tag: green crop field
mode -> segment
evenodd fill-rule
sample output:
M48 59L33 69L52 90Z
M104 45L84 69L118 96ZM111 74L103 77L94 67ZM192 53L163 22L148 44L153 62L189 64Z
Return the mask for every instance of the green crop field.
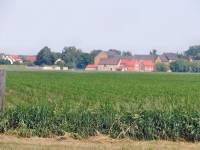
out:
M95 73L51 72L16 72L12 71L7 73L6 108L5 113L1 115L0 124L0 132L14 134L27 137L33 136L50 137L56 135L64 135L67 131L77 138L92 136L101 133L116 138L122 138L127 137L132 139L147 140L155 139L176 140L182 139L190 141L200 141L200 74L185 74L139 73Z

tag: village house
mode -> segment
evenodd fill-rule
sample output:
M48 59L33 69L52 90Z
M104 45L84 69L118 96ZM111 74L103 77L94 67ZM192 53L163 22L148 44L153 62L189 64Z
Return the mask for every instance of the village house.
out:
M0 59L6 60L10 62L10 64L14 64L17 63L22 64L24 62L29 62L34 63L36 61L37 57L34 55L11 55L3 54L4 53L0 54Z
M139 71L139 62L132 57L128 58L121 58L120 69L122 71Z
M156 60L158 56L154 55L136 55L132 56L137 60L140 61L149 60L150 62L150 60L154 63Z
M103 52L101 52L98 54L97 55L94 59L94 64L88 64L85 69L85 70L90 71L92 71L97 70L97 66L100 62L102 59L107 59L108 57L108 56L107 52L101 51Z
M93 71L97 70L97 65L93 64L88 64L85 69L87 71Z
M120 64L121 60L120 58L107 58L105 59L101 59L98 65L97 66L97 70L100 71L116 71L120 68Z
M25 62L31 62L32 63L36 62L37 58L37 56L33 55L23 55L22 57Z
M9 64L19 63L23 63L23 62L22 58L18 55L8 55L2 54L1 59L6 60L7 60L11 63Z
M140 62L140 66L139 70L142 72L153 72L155 67L154 68L154 64L152 60L145 60Z
M139 64L139 71L142 72L153 72L155 69L155 64L158 59L159 59L158 56L152 55L134 55L133 58L134 56L135 60L137 60Z
M159 60L158 56L148 55L138 55L127 57L120 57L114 56L116 57L111 57L105 52L100 52L94 59L94 64L90 64L86 66L85 70L90 71L96 71L94 70L103 71L125 71L146 72L150 72L154 71L155 65L154 65L156 61L160 61Z
M107 59L108 57L108 53L106 52L100 52L94 59L94 64L97 65L99 64L102 59Z
M161 63L169 64L169 63L177 61L179 59L176 53L163 53L163 54L159 56L161 61Z

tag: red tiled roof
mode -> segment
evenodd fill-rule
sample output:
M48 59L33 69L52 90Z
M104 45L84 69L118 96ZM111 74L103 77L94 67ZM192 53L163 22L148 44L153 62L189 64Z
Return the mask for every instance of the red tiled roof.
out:
M26 61L35 62L37 60L37 56L33 55L27 55L29 56L24 56L24 58Z
M142 61L142 64L145 66L153 66L154 65L153 61L149 60L146 60Z
M10 57L13 59L15 60L13 61L21 61L23 59L18 55L7 55Z
M95 68L98 67L94 64L89 64L85 67L88 68Z
M128 67L133 67L137 64L137 60L133 59L122 59L120 64Z

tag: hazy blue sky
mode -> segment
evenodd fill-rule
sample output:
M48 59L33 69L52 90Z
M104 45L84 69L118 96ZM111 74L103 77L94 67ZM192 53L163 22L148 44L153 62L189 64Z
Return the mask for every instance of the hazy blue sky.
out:
M200 44L200 0L0 0L0 50L7 53L33 54L37 53L40 49L46 45L56 51L61 51L64 46L75 46L82 49L84 51L89 51L93 49L102 49L106 50L112 48L123 50L128 50L134 53L147 53L153 48L158 49L160 53L164 51L168 51L175 52L187 49L191 45Z

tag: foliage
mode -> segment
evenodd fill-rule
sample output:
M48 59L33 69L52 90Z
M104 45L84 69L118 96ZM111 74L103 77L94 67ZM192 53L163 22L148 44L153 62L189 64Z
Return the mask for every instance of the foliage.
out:
M152 49L154 50L150 51L150 55L157 56L157 50L156 49Z
M15 65L20 65L22 64L18 61L16 61L12 64Z
M174 62L173 61L170 65L170 69L174 72L189 72L190 70L190 64L187 60L181 59L179 60L178 60Z
M77 61L76 67L80 69L84 69L86 66L92 62L90 54L86 53L82 53L78 56Z
M54 61L54 64L56 60L61 59L62 55L61 53L57 52L52 52L52 54L51 54Z
M0 60L0 64L3 65L7 65L11 64L9 60L1 59Z
M44 47L44 48L40 50L40 51L37 55L37 59L36 64L39 65L53 65L55 61L55 57L51 51L51 49L47 47Z
M86 137L97 134L97 132L108 135L114 138L121 138L128 137L134 139L150 140L155 139L175 140L182 139L190 141L200 141L200 119L199 100L200 94L199 90L200 82L200 76L196 74L167 74L153 73L149 74L141 73L75 73L53 72L7 72L7 107L6 111L0 118L0 133L13 132L20 136L31 137L29 136L51 137L57 135L63 135L68 132L81 137Z
M122 56L132 56L132 53L128 51L123 51L122 54Z
M90 62L91 64L91 57L88 53L84 53L79 49L78 49L75 47L65 47L62 52L62 58L65 62L66 65L70 68L77 68L82 69L86 67L86 64L87 66Z
M167 72L169 70L169 66L163 63L157 63L155 66L156 71L161 72Z
M190 62L191 68L191 72L200 72L200 61L195 61L191 63Z
M195 45L197 46L191 46L186 52L185 50L185 55L188 56L192 56L194 58L199 60L200 58L200 45Z
M81 50L77 49L75 48L77 47L65 47L62 52L62 58L65 62L66 65L70 68L76 68L76 63L79 55L81 54Z

